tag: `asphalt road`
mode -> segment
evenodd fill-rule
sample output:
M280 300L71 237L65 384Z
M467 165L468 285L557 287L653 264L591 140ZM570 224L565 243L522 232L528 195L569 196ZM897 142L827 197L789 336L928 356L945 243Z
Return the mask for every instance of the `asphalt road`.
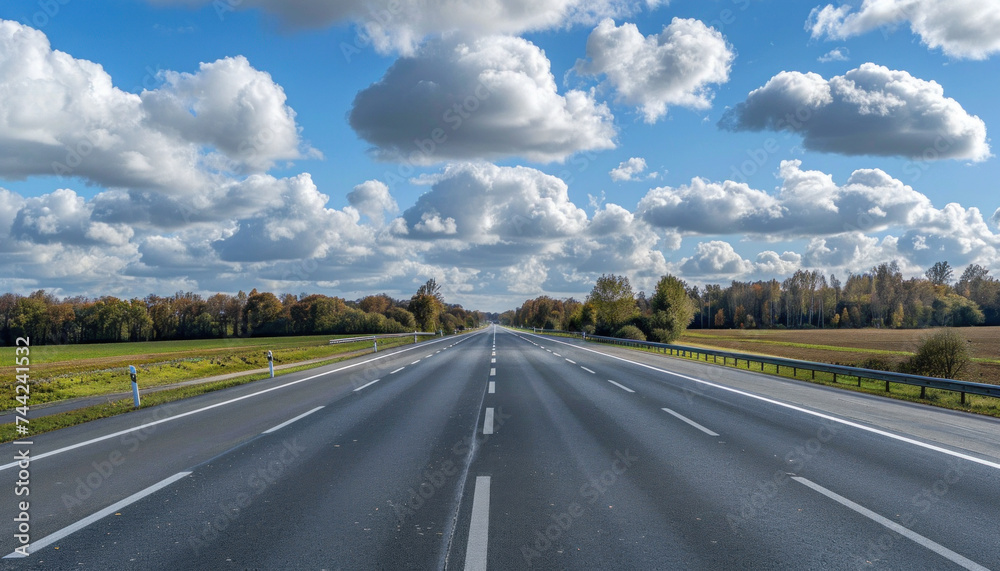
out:
M464 336L437 340L34 437L30 446L0 445L0 475L9 490L0 503L0 518L8 523L6 568L73 569L817 569L1000 569L1000 422L695 363L491 328ZM30 500L28 557L15 552L20 501ZM16 454L30 448L29 485L19 485ZM18 487L30 489L30 496L15 496Z

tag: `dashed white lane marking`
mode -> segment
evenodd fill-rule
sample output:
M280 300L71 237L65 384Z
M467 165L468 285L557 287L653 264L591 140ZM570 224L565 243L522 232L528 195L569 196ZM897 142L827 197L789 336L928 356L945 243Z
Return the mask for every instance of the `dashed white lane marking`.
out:
M410 365L414 365L420 362L420 359L419 359L415 361L410 364Z
M485 571L487 567L487 554L489 523L490 495L490 476L477 476L475 486L470 527L467 544L465 563L465 571Z
M394 374L404 369L406 367L401 367L395 370L390 372L389 374Z
M552 353L554 356L561 357L561 355L557 353L554 352Z
M496 374L496 368L491 368L490 372L490 376L495 376Z
M492 353L492 356L495 356L496 354L496 353L494 350Z
M496 363L496 359L495 358L491 358L491 363L494 364Z
M432 354L425 356L425 358L430 358L434 355Z
M488 388L488 393L490 394L494 394L495 392L495 382L490 380Z
M633 365L662 373L672 377L685 379L709 387L763 402L814 417L819 418L909 444L995 469L1000 470L1000 462L991 461L924 442L905 436L855 422L829 414L816 411L724 385L656 367L648 364L605 353L588 348L557 341L555 342L584 351L587 351L607 358L629 363ZM3 469L17 464L9 464L1 467Z
M30 543L26 549L29 555L71 534L84 528L108 515L119 511L133 503L191 474L190 470L176 474L86 517L45 537ZM3 558L22 558L26 556L16 551L9 554Z
M483 433L484 435L488 435L493 434L494 426L494 409L491 407L487 407L484 420Z
M670 409L666 408L662 408L662 410L668 413L690 425L709 435L718 438L719 434L678 413Z
M581 366L582 369L592 374L596 374L595 371L592 370L586 367Z
M576 362L571 360L567 358L565 360L570 363L572 364L576 364Z
M353 392L356 392L361 390L380 381L380 379L376 379L374 380L354 389Z
M412 347L395 352L386 353L379 357L375 357L337 368L308 376L304 378L282 384L220 402L139 425L50 451L31 457L35 461L117 437L164 423L177 421L183 418L252 398L308 382L314 379L329 375L384 359L396 356L398 354L413 350L417 347ZM0 465L0 471L6 470L19 465L17 461Z
M263 434L269 434L281 429L288 425L309 415L323 408L325 408L322 405L311 410L293 418L275 426L263 432Z
M837 502L889 529L933 551L968 570L983 571L988 571L987 568L967 558L876 513L807 479L793 475L792 479Z
M634 393L635 391L621 384L609 379L608 382L630 393Z

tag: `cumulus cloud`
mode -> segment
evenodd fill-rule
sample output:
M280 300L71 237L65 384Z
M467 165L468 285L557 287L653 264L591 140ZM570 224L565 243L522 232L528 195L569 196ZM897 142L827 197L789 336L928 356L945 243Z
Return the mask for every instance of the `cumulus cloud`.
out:
M452 159L492 159L517 156L540 162L560 161L577 151L613 148L615 132L610 111L590 94L575 89L560 96L550 69L550 62L538 47L524 39L504 36L491 36L467 41L456 38L429 41L414 56L397 59L381 80L356 95L349 118L351 126L365 139L378 147L377 154L384 159L426 164Z
M647 123L653 123L667 113L668 105L681 106L696 109L706 109L710 107L713 94L709 85L727 83L734 54L721 33L698 20L675 18L659 34L645 37L641 34L635 24L627 23L617 27L611 19L604 19L589 36L586 49L587 59L577 61L576 68L578 73L588 75L603 75L620 101L640 108Z
M356 186L347 195L348 201L356 210L376 223L382 222L385 214L395 214L399 209L397 202L391 195L387 185L380 181L370 180Z
M423 0L343 0L320 2L312 0L245 0L238 2L213 2L209 0L151 0L159 4L212 5L221 18L236 9L261 8L275 15L291 26L311 28L328 26L344 22L354 22L365 35L363 45L370 41L382 53L397 50L410 55L425 37L456 31L479 35L512 34L557 28L576 23L592 23L603 17L623 17L633 14L643 7L653 8L667 4L666 0L538 0L531 1L517 0L427 2Z
M842 39L866 33L876 29L888 30L908 21L912 32L920 37L923 43L934 49L940 48L948 56L956 58L982 60L1000 50L1000 36L996 32L1000 27L1000 5L993 2L983 2L976 0L865 0L859 10L855 11L848 3L837 7L830 5L813 9L806 23L806 28L816 38Z
M634 157L620 163L619 166L611 170L609 174L612 180L617 182L626 181L633 181L646 170L647 166L645 159L640 157Z
M42 244L58 242L77 245L96 245L119 246L127 244L133 235L132 229L124 225L112 225L102 222L91 221L91 210L85 199L69 189L60 189L48 194L27 199L16 215L10 230L12 238Z
M849 57L849 50L844 47L840 47L834 49L819 57L818 61L822 63L826 63L838 61L848 61Z
M761 239L778 239L836 234L853 231L879 232L894 228L903 228L936 224L942 232L954 230L942 218L926 196L879 169L857 169L844 184L837 184L829 174L801 168L801 160L781 161L778 173L783 182L776 196L731 180L717 183L695 178L688 186L652 188L639 202L637 214L656 227L675 230L685 234L712 235L739 234Z
M715 240L707 242L703 242L698 244L694 255L684 258L679 265L685 276L707 277L714 276L738 276L752 272L754 268L753 264L740 256L728 242Z
M928 197L879 169L858 169L843 183L837 183L830 174L801 168L801 161L782 161L778 173L783 183L774 195L733 181L714 183L696 177L688 186L652 188L640 201L635 216L660 231L685 236L740 236L742 240L782 242L806 238L810 240L802 255L789 250L779 255L771 250L760 252L754 260L744 259L715 240L703 243L694 255L677 263L677 270L690 275L724 275L730 270L744 276L766 277L787 274L800 267L856 271L897 258L909 271L918 273L943 258L957 266L980 262L988 267L1000 261L1000 236L989 227L1000 217L996 212L989 222L978 208L949 203L937 208Z
M493 244L501 241L532 240L563 237L576 234L586 226L587 214L569 200L567 185L561 179L527 167L501 167L491 164L462 164L449 166L439 175L426 180L432 184L431 191L422 195L414 206L404 212L403 217L410 228L409 236L415 239L434 238L439 234L446 234L467 244Z
M180 139L215 147L240 167L253 171L267 171L276 161L301 158L299 134L294 111L287 106L284 90L276 84L268 73L254 69L243 55L202 64L197 73L161 72L165 86L141 93L142 104L148 122L162 132L176 134Z
M940 84L915 78L906 71L896 71L870 62L827 81L816 73L782 72L773 77L762 87L751 92L746 100L726 112L719 124L722 128L738 131L788 131L802 135L804 146L811 150L851 155L900 156L923 160L948 159L986 160L990 155L985 124L978 116L969 115L956 100L944 96L944 89Z
M244 58L228 58L204 65L195 74L164 73L165 85L138 95L118 90L102 66L52 49L44 33L12 21L0 20L0 176L15 178L52 174L82 177L100 186L200 191L215 181L213 174L225 171L259 171L269 168L274 161L316 154L300 142L293 111L286 105L283 90L266 74L253 69Z

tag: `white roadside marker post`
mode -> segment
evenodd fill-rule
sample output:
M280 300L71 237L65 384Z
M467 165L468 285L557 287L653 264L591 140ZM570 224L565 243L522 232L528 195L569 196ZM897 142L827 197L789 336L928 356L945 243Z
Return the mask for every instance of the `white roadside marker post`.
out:
M274 378L273 354L271 350L268 350L267 355L267 359L269 364L270 378Z
M140 400L138 387L137 380L137 371L134 365L130 365L129 370L131 379L134 404L135 408L140 408Z

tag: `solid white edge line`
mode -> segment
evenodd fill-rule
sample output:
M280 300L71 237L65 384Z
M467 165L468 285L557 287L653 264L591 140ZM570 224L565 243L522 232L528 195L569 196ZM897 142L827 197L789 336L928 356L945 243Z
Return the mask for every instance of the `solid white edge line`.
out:
M297 380L225 401L151 422L146 423L116 432L98 437L82 442L33 456L32 461L38 460L102 441L117 437L150 427L237 402L274 391L292 386L320 377L328 375L390 357L419 348L415 346L368 359L332 370L319 373ZM18 461L0 465L0 471L18 466ZM441 342L439 341L427 341L426 343Z
M495 392L495 383L494 381L490 381L488 387L488 393L490 394L494 394Z
M494 426L494 409L491 407L487 407L485 414L483 428L483 434L488 435L493 434Z
M872 427L824 413L811 410L795 405L741 390L707 381L679 373L669 371L647 364L604 353L585 347L557 341L565 345L628 363L714 388L743 396L841 424L934 451L1000 470L1000 463L987 460L920 441L884 430Z
M662 410L670 414L688 424L711 436L715 437L719 437L719 434L676 412L670 409L666 408L662 408Z
M261 434L269 434L281 429L288 425L322 409L325 406L320 406L293 418L271 428L271 429L266 430Z
M355 388L352 392L357 392L363 389L380 381L382 379L376 379L374 380L369 382L359 387Z
M395 370L390 372L389 374L394 374L406 368L404 367L406 366L402 367L401 367Z
M571 360L567 358L565 360L570 363L572 364L576 364L576 362Z
M487 555L489 524L490 494L491 476L476 476L471 518L465 558L465 571L485 571L487 567Z
M796 476L790 478L887 528L971 571L989 571L989 569L963 556L872 511L805 478Z
M623 385L612 380L608 379L608 382L630 393L634 393L635 391Z
M73 533L82 529L112 513L116 512L137 501L191 474L189 470L174 475L90 515L39 540L31 542L27 547L28 555L33 554L39 550ZM11 558L22 558L27 557L16 551L5 556L4 559Z
M595 371L592 370L586 367L581 366L582 369L592 374L596 374Z

